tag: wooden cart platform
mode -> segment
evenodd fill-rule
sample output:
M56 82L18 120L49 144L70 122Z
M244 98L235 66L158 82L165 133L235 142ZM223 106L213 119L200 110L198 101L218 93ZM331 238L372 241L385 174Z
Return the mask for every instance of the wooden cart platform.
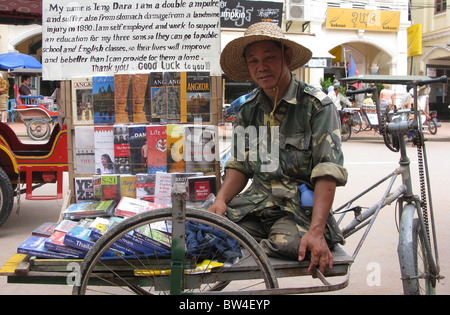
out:
M26 284L38 284L67 285L73 283L76 273L81 265L83 259L42 259L20 254L15 254L4 265L0 270L0 276L8 276L7 283ZM318 287L297 288L275 289L278 294L331 291L345 288L348 284L348 278L349 268L353 261L352 257L345 253L342 247L338 246L332 251L334 259L334 267L323 275L326 277L347 276L344 281L335 285L330 284L320 273L312 276L317 277L325 284L325 290L322 286ZM269 258L275 270L277 278L304 276L308 276L307 270L309 266L309 261L305 261L301 262L274 258ZM260 275L255 269L255 265L250 262L233 266L227 270L227 280L241 279L241 275L245 274L246 279L258 279ZM129 273L129 277L137 279L140 278L134 276L129 264L120 260L111 260L109 264L122 273ZM167 260L167 269L170 269L170 260ZM211 273L211 277L214 277L214 268ZM158 265L161 266L161 261L158 261Z

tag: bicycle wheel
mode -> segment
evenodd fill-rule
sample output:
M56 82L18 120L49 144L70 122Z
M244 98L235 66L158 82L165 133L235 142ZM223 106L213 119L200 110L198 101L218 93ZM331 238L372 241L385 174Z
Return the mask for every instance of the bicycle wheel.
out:
M341 139L342 141L346 141L350 138L352 130L351 126L347 123L346 123L342 125L341 130Z
M429 134L435 135L437 132L437 126L435 122L431 119L427 121L428 131L431 133Z
M360 112L355 112L353 116L353 121L352 132L354 132L356 134L363 130L362 123L362 119L360 114L358 113Z
M186 209L186 225L191 233L187 234L186 238L185 265L183 283L184 293L195 294L210 294L228 288L225 294L232 294L238 291L244 291L262 288L278 288L277 282L273 268L265 253L254 239L241 228L227 219L205 211L190 209ZM155 235L161 234L161 230L169 229L173 211L169 208L148 211L144 214L135 216L125 220L109 230L95 244L85 257L80 267L79 277L75 281L73 294L87 294L101 292L107 294L170 294L172 284L170 251L163 250L159 247L151 249L142 247L131 247L125 242L121 244L130 252L126 256L112 258L104 257L107 249L117 249L116 245L123 241L126 236L145 229ZM193 241L191 235L199 236L197 240ZM130 254L137 249L139 253ZM203 267L198 265L203 261Z
M404 293L406 295L415 295L424 294L428 295L435 294L436 279L433 275L437 274L433 270L433 262L428 245L428 238L426 233L423 229L419 219L413 218L415 210L413 206L413 214L403 212L401 222L401 231L398 251L399 255Z

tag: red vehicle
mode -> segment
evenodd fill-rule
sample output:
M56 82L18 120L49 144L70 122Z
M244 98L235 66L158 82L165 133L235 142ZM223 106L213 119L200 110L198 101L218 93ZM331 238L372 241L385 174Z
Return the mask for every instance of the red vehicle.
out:
M19 104L14 105L14 110L20 118L27 128L27 133L30 138L34 140L45 140L50 136L51 130L50 123L54 123L56 122L61 111L55 108L49 108L45 103L46 99L42 96L18 96Z
M13 130L6 124L0 122L0 226L5 223L12 210L14 202L14 197L22 193L26 193L26 199L33 200L42 200L63 199L63 172L68 171L67 131L65 126L55 125L49 139L46 143L38 144L26 144L21 142ZM57 183L57 191L55 195L37 196L33 194L33 189L47 183ZM26 183L26 187L24 191L20 191L20 184Z

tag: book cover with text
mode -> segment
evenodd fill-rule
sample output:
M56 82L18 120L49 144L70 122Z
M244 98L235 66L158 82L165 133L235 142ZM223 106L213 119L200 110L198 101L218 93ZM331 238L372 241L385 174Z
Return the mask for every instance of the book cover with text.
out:
M154 174L158 172L167 172L167 127L164 125L148 125L147 128L147 142L148 152L147 156L148 174Z

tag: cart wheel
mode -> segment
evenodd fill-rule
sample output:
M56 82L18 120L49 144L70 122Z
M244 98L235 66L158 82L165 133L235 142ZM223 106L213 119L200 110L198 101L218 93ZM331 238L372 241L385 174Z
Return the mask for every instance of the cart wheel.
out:
M14 201L14 194L12 186L8 176L2 168L0 168L0 227L4 224L8 218L12 210Z
M164 231L171 230L172 208L157 209L126 219L106 232L94 245L84 259L75 280L73 294L96 294L100 292L107 294L122 294L126 293L151 295L158 294L169 294L173 285L178 286L182 282L183 294L210 293L226 289L225 294L269 288L277 288L278 284L273 267L259 244L244 230L226 218L201 210L186 209L187 234L184 267L184 276L171 275L171 268L180 268L181 262L171 262L170 251L163 250L158 246L144 248L142 241L133 244L133 236L137 233L148 235L147 240L155 244L152 238L163 240ZM111 257L116 249L129 252L123 257Z
M33 118L27 125L27 133L30 138L35 141L44 140L50 135L51 128L48 121L42 118Z

